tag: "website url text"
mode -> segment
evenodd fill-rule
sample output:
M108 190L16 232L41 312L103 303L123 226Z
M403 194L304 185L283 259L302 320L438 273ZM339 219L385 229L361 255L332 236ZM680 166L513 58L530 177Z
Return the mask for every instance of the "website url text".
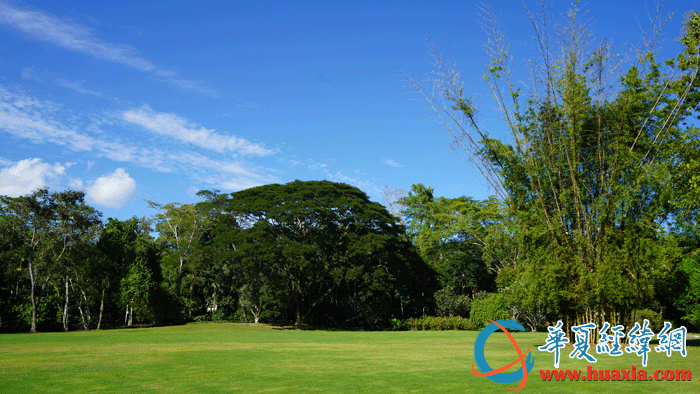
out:
M575 370L540 370L540 374L543 381L550 381L554 380L559 381L580 381L662 381L689 381L692 379L690 370L657 370L652 372L644 370L638 370L633 365L630 370L598 370L588 366L587 371Z

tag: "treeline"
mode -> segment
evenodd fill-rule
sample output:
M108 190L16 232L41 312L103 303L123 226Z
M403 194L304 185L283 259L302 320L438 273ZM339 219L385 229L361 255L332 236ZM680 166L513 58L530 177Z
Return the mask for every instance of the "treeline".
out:
M371 202L362 191L347 185L324 181L308 182L297 181L284 185L267 185L230 194L202 190L200 204L149 204L158 211L151 219L102 220L99 212L85 203L82 191L49 192L46 188L18 198L1 197L0 215L0 330L16 332L106 328L145 324L174 324L196 320L223 320L374 328L389 327L391 319L413 318L433 311L432 297L438 286L435 272L423 260L406 237L404 228L379 204Z
M542 277L528 275L528 265L543 260L527 246L534 230L521 225L501 201L435 197L431 188L418 184L395 201L402 208L393 215L353 186L325 181L295 182L284 185L272 184L229 194L212 191L200 191L200 204L160 204L149 202L155 213L151 218L102 221L99 212L85 203L82 191L50 192L44 189L18 198L2 197L0 208L0 330L7 332L85 330L144 325L178 324L190 321L221 320L378 329L479 329L488 319L515 318L535 330L557 319L566 318L546 296L537 297ZM620 278L626 288L647 289L624 313L628 321L648 318L656 327L664 320L700 329L700 241L689 222L677 222L674 227L656 233L652 250L662 250L652 272ZM576 298L576 287L558 282L558 298ZM610 278L625 276L625 266L609 274ZM612 294L625 290L612 287L603 290Z
M550 245L540 243L540 229L531 225L527 218L517 218L502 201L494 199L477 201L467 197L449 198L434 196L432 188L417 183L398 200L401 214L407 224L407 233L423 258L438 274L440 289L434 295L435 315L443 317L462 316L470 320L412 319L407 327L414 329L479 328L490 319L516 319L532 330L544 330L546 325L560 319L571 322L570 311L575 311L582 299L598 299L612 313L598 318L630 326L636 321L649 320L653 330L660 331L665 320L694 331L700 329L700 234L697 230L697 222L694 215L677 216L673 224L663 227L657 225L651 234L645 232L643 239L634 229L626 229L620 236L615 264L612 268L591 266L587 272L576 272L567 260L571 257L543 255L539 249ZM582 293L579 276L598 279L588 287L593 294Z

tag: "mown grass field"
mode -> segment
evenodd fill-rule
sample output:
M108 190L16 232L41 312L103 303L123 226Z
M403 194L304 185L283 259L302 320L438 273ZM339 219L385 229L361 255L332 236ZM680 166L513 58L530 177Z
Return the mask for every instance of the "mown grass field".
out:
M478 331L431 331L385 332L299 330L251 324L203 323L183 326L83 332L0 335L0 393L112 392L205 393L230 392L253 393L445 393L483 392L505 393L519 384L498 384L471 374L474 342ZM532 346L535 365L522 392L539 392L700 393L700 340L688 338L687 358L675 353L669 358L651 351L646 370L667 369L692 370L692 381L657 382L541 381L539 369L553 369L553 354L536 350L545 341L546 333L512 333L523 351ZM563 349L560 369L585 369L589 364L598 369L642 369L640 357L628 354L618 357L599 355L596 365L568 358L571 349ZM494 368L507 364L517 356L504 334L495 332L487 341L486 358Z

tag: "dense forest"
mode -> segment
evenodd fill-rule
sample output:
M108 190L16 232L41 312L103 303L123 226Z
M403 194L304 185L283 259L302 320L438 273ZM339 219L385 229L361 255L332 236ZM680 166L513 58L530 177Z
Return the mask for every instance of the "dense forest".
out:
M403 227L382 205L370 201L363 191L350 186L326 181L294 182L284 185L266 185L230 194L202 190L202 202L192 205L150 203L156 213L150 218L101 221L100 213L85 203L82 191L51 192L45 189L18 198L2 197L0 259L3 273L0 285L0 328L4 331L95 329L143 324L173 324L196 320L222 320L376 328L385 327L391 319L403 319L432 312L432 296L438 287L435 271L427 265L407 238Z

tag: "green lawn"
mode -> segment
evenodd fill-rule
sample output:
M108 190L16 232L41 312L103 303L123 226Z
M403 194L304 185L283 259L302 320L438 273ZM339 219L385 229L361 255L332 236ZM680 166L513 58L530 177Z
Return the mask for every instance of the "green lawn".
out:
M473 347L477 332L459 331L378 332L281 329L263 325L204 323L183 326L85 332L0 335L0 393L101 392L204 392L264 392L287 393L309 392L346 393L410 393L511 392L505 389L519 384L499 384L472 375ZM546 334L513 333L523 351L532 346L535 365L522 392L616 392L700 393L700 344L697 339L688 341L688 355L685 359L675 352L670 358L651 352L646 370L669 369L692 370L692 382L573 382L541 381L539 369L553 369L553 354L536 350L544 341ZM592 364L568 358L571 349L563 349L560 369L585 369L589 364L598 369L642 369L641 358L628 354L615 358L598 354L598 363ZM495 333L487 343L486 357L493 367L499 367L513 360L517 355L503 333Z

